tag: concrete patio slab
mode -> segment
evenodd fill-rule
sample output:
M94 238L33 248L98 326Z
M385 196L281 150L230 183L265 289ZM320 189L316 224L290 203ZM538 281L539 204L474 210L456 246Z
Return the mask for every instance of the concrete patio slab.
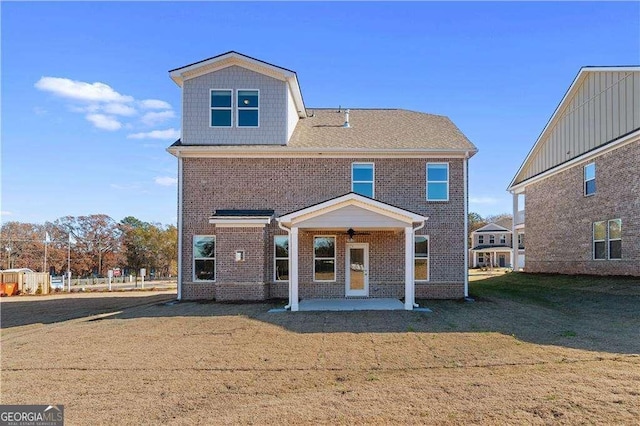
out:
M373 299L306 299L299 302L299 311L350 311L373 310L404 310L404 305L400 300L391 298L377 298Z

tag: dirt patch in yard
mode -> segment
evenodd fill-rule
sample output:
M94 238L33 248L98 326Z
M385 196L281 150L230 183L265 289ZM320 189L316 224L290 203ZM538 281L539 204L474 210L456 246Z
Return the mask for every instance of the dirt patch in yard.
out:
M337 424L586 423L635 424L640 416L640 352L637 336L640 289L631 285L624 291L627 302L619 299L616 291L588 291L589 307L582 310L560 296L533 298L523 288L520 295L499 290L504 283L486 280L482 287L471 287L478 298L474 304L451 301L426 302L434 313L395 312L266 313L274 304L162 303L161 299L142 303L126 299L83 317L62 312L82 307L89 299L80 298L60 309L60 322L5 326L3 304L1 395L3 404L64 404L68 424L210 424L225 423L262 424L305 423ZM41 302L27 302L19 311L25 316ZM535 279L530 285L554 288Z

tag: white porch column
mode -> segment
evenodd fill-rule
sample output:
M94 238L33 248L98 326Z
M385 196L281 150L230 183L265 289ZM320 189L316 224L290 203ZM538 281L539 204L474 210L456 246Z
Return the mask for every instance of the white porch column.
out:
M289 248L290 264L289 277L290 285L289 304L290 302L291 311L298 311L299 309L298 305L299 301L298 296L298 258L299 254L298 245L298 227L292 227L290 230L290 244Z
M405 227L405 310L413 310L413 306L415 301L414 282L414 251L415 247L414 236L414 231L412 227Z
M476 251L473 251L473 262L472 267L476 267L477 265L477 255Z
M512 233L512 239L511 243L512 247L512 258L511 262L513 271L518 271L517 258L518 260L518 242L516 226L517 226L518 210L519 209L518 202L518 193L512 193L513 201L513 210Z

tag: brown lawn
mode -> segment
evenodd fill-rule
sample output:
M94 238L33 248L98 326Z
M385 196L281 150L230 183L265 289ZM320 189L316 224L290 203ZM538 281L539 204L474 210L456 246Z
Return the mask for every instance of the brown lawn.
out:
M64 404L67 424L284 424L288 423L329 424L469 424L548 424L637 424L640 414L640 280L531 276L520 274L505 274L471 283L476 302L426 301L433 313L396 312L266 313L275 303L245 304L192 303L164 304L175 296L167 293L131 293L5 298L1 300L1 404Z

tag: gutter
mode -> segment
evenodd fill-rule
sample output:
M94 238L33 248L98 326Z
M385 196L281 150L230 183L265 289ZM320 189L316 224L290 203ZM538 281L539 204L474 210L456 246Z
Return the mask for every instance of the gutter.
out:
M413 300L412 303L414 308L420 307L418 306L420 305L415 302L415 269L414 271L414 278L412 288L412 296ZM426 220L428 220L428 216L420 225L414 228L413 227L414 241L415 241L416 231L417 231L423 228L426 224ZM415 258L415 252L414 254L414 260Z
M467 298L469 297L468 290L468 253L469 249L468 232L468 168L468 153L463 161L463 171L464 193L464 297Z

